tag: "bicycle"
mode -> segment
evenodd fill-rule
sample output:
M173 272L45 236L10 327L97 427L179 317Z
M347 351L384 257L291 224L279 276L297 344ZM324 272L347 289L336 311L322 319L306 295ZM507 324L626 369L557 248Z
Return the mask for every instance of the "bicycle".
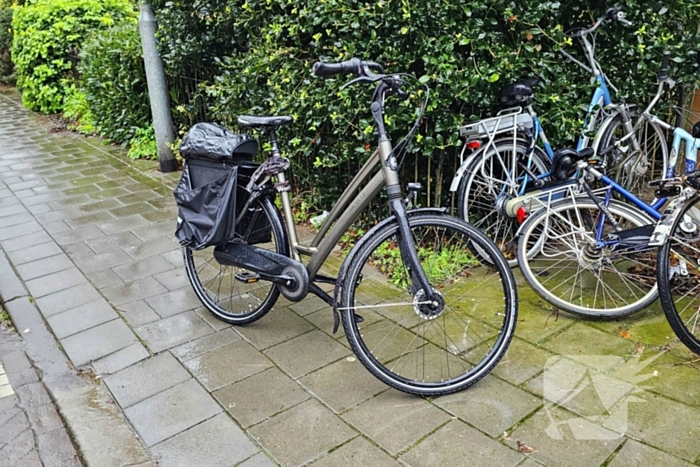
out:
M498 101L509 108L496 117L463 126L459 130L465 142L460 158L460 165L449 189L458 194L457 216L473 223L497 243L508 259L511 266L515 266L515 234L519 225L514 217L504 212L504 206L508 201L529 191L544 186L549 178L554 153L531 103L536 80L527 80L503 87L498 94ZM590 28L577 31L572 35L583 43L590 66L585 65L563 51L564 55L591 73L598 83L591 100L577 146L578 151L590 146L598 154L621 138L620 131L624 130L623 136L630 135L629 143L638 159L624 158L624 163L607 165L621 168L616 176L627 189L641 195L640 186L650 179L663 177L667 173L668 157L664 133L657 125L642 125L633 105L622 103L614 105L608 87L615 88L607 79L595 58L595 46L588 38L607 20L630 24L622 11L611 9ZM479 150L466 157L467 151L484 141ZM535 145L539 139L543 148ZM605 117L600 124L600 116Z
M660 299L666 318L677 337L693 352L700 355L700 265L698 261L700 250L700 171L695 171L689 174L656 182L659 191L678 195L671 203L656 226L651 237L650 246L658 246L657 255L657 277ZM697 141L697 149L700 150L700 124L696 124L694 133Z
M673 192L658 190L653 193L658 203L649 205L602 172L604 165L600 160L584 160L593 155L590 148L579 153L572 150L561 150L555 158L552 173L558 180L565 180L578 171L580 177L575 181L569 180L545 190L536 191L506 202L505 210L512 213L522 209L531 212L518 231L517 260L524 277L530 286L549 303L572 313L590 317L607 317L622 316L639 310L653 302L658 294L656 282L649 273L656 269L656 258L650 254L649 241L652 225L662 217L659 208ZM686 143L685 173L691 173L696 169L697 153L700 148L700 121L695 126L692 134L681 128L673 127L650 114L647 108L642 117L670 131L674 136L671 167L675 167L675 155L679 153L681 142ZM667 77L668 55L665 55L660 74L661 78ZM596 195L589 183L595 181L602 186ZM586 193L587 197L571 197L575 192ZM613 193L626 202L613 200ZM561 199L563 194L569 194L568 198ZM663 87L660 82L658 97ZM581 188L571 188L576 183Z
M394 389L423 396L435 396L458 391L476 383L493 369L507 349L514 332L517 313L517 294L514 278L499 250L484 234L462 220L446 214L444 209L427 208L407 210L406 204L420 189L420 184L409 184L409 197L404 200L398 177L399 152L417 129L427 98L410 133L393 149L384 126L384 102L389 95L404 97L405 74L385 74L378 63L354 59L336 64L316 62L313 71L317 77L352 74L354 78L344 86L360 83L377 83L370 108L377 129L378 146L343 193L310 243L303 246L298 240L289 195L290 185L285 172L290 164L281 155L275 131L293 120L289 117L240 116L237 121L242 128L260 129L271 145L270 157L249 177L244 205L238 209L235 237L226 244L198 251L185 247L183 251L188 277L202 303L219 319L234 324L248 324L261 318L273 307L280 293L290 301L299 301L312 292L333 308L335 333L341 321L352 350L371 373ZM391 214L363 235L344 260L336 278L323 275L319 270L348 228L384 187ZM320 284L334 284L333 296L321 289ZM272 201L279 193L283 217ZM377 164L381 169L360 189ZM259 224L269 231L269 237L261 239ZM256 215L239 227L244 215ZM305 266L301 261L302 254L309 259Z

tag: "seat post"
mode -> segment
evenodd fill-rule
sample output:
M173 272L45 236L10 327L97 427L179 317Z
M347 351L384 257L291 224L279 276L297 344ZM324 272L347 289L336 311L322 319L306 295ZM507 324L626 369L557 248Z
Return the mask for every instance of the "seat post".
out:
M263 134L268 138L271 144L271 156L281 156L281 153L279 149L277 137L276 136L275 127L271 127L263 130Z

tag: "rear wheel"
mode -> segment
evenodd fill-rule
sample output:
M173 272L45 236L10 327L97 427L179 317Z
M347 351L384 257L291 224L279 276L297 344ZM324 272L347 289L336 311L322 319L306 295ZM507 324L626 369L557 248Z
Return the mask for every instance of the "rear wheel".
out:
M341 306L343 325L349 342L359 359L370 372L388 385L405 392L426 396L442 395L461 390L475 383L491 371L505 353L513 335L517 316L517 295L513 275L502 255L491 241L475 228L454 217L434 214L415 214L409 218L409 224L421 264L437 297L434 302L428 302L423 290L415 292L399 248L397 223L391 223L372 230L366 234L348 259L347 271L342 281ZM365 319L358 323L357 314Z
M656 254L647 245L649 232L639 232L638 237L647 238L638 243L628 240L626 244L599 246L597 240L609 240L611 235L621 235L609 220L614 220L622 231L637 227L651 225L654 221L623 203L612 201L608 207L609 217L589 198L570 198L552 203L548 208L538 211L523 224L518 245L518 263L525 279L534 290L549 303L568 312L588 317L610 317L623 316L640 310L657 298L656 271ZM605 216L601 238L596 235L597 223L601 216Z
M639 118L644 119L640 127L635 134L640 146L638 150L634 150L631 139L626 140L623 145L607 152L605 150L627 135L622 116L618 113L602 135L598 153L604 153L609 176L629 191L650 205L656 201L654 190L647 185L649 181L666 177L669 157L665 133L661 128L649 122L642 116L632 115L632 125L636 124Z
M664 312L670 325L677 336L691 351L700 355L700 265L698 261L700 257L700 197L696 197L687 204L683 211L683 215L678 218L672 227L671 236L659 250L658 261L658 273L659 293Z
M458 212L460 217L473 225L483 232L497 245L512 267L517 264L516 255L517 242L515 235L518 229L517 221L507 216L504 211L505 202L521 195L532 187L531 177L528 186L524 187L526 171L516 163L520 162L539 178L545 176L549 170L550 164L546 155L537 147L528 159L526 142L518 140L514 150L513 139L503 139L494 143L493 147L488 147L471 162L462 179L459 187Z
M185 270L196 294L204 306L220 320L234 324L246 324L261 318L270 310L278 298L280 293L277 287L271 282L256 279L256 275L246 269L219 264L214 257L214 246L201 250L192 250L185 247L183 251ZM248 210L250 216L245 224L237 229L233 242L245 242L254 241L257 246L289 257L289 251L280 214L270 199L263 197L253 202ZM271 232L261 232L262 228Z

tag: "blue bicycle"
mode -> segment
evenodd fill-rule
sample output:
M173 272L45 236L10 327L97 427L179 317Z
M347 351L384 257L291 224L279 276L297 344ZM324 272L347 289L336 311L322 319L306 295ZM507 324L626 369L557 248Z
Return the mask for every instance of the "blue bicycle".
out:
M509 201L544 186L549 179L554 152L531 105L536 80L526 80L504 87L498 94L499 103L508 108L494 117L460 127L460 133L466 142L460 158L461 164L452 182L451 191L458 192L458 215L481 229L499 246L511 265L517 264L515 256L515 235L518 228L517 213L505 210ZM622 186L648 202L657 201L644 188L649 180L663 177L668 172L668 154L665 135L661 127L637 116L635 106L623 103L613 104L609 89L614 87L605 76L595 57L595 40L591 38L597 29L607 20L629 24L622 11L611 9L590 28L576 31L570 35L580 40L587 55L590 67L579 62L568 54L563 54L590 72L598 83L591 100L577 149L592 148L595 153L601 153L616 142L624 139L629 148L609 153L603 160L603 166L611 169ZM468 149L478 145L480 149L470 155ZM541 147L536 145L539 139ZM637 157L620 157L628 155Z

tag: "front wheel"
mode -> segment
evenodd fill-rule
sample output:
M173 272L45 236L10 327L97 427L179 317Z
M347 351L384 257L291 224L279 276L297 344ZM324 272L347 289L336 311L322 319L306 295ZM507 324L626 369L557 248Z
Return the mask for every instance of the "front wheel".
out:
M410 273L403 262L398 239L398 225L394 222L376 227L365 235L348 258L347 271L342 282L341 305L343 324L349 343L360 361L371 373L390 386L405 392L426 396L435 396L455 392L474 384L491 371L505 353L514 333L517 313L517 294L513 275L502 255L493 242L472 226L459 219L446 215L421 213L409 216L409 224L419 259L432 287L438 298L433 302L426 300L424 291L413 292ZM357 323L356 315L364 317L363 322Z
M650 231L642 229L634 231L629 230L637 227L648 226L654 222L641 211L636 210L621 202L611 201L605 214L590 198L570 198L552 203L548 208L537 211L523 223L518 244L518 263L524 277L530 286L549 303L568 312L587 317L620 317L640 310L655 300L657 296L656 275L656 256L647 245ZM600 236L596 233L603 218ZM624 238L624 242L617 242L616 238Z
M687 203L682 213L672 227L671 236L659 250L658 257L658 275L659 293L664 312L671 327L679 339L693 352L700 355L700 266L698 260L700 256L700 197L696 197Z
M242 268L219 264L214 256L214 246L201 250L194 250L184 247L183 252L185 268L190 282L196 294L204 306L217 318L231 324L246 324L258 320L270 310L278 298L280 291L272 282L257 279L255 274ZM280 214L270 199L261 197L251 203L247 215L237 228L232 241L253 244L257 247L267 249L289 257L289 248Z

